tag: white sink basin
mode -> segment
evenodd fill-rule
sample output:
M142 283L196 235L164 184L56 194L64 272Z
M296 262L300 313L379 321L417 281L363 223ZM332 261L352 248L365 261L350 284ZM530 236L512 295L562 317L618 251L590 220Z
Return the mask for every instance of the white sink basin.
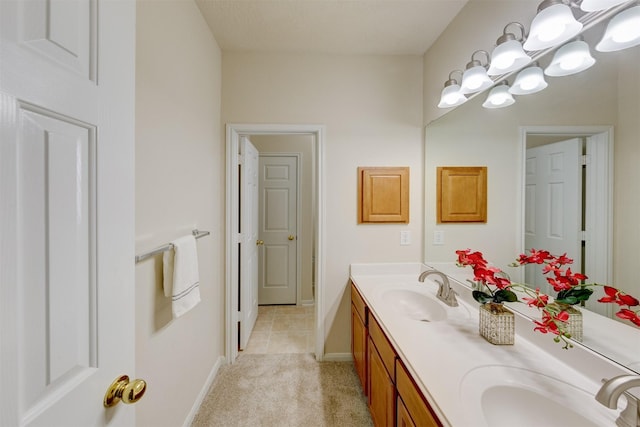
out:
M472 370L465 375L460 386L461 401L469 408L467 414L470 425L497 427L555 427L597 427L614 426L618 411L607 409L596 401L588 383L582 383L583 388L552 377L523 368L500 366L483 366Z
M435 322L447 319L447 312L444 305L438 301L421 293L407 289L393 289L385 291L382 295L383 301L390 306L400 315L415 320L429 322Z

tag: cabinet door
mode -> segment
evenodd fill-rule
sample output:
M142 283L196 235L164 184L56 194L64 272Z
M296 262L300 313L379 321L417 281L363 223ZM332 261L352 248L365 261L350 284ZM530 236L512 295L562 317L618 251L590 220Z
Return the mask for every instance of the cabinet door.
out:
M360 317L353 303L351 306L351 317L352 335L351 348L354 362L354 366L359 378L365 395L368 393L367 386L366 366L367 360L367 331L363 321Z
M431 409L420 391L414 383L411 376L402 362L399 359L396 363L396 381L398 396L398 400L402 402L405 407L408 417L415 424L405 424L408 425L416 425L422 427L441 427L442 425Z
M394 426L395 416L395 386L392 379L389 375L381 358L373 342L369 338L368 347L368 400L369 408L374 425L378 427L385 426Z
M397 427L417 427L413 421L410 416L410 415L401 398L398 395L397 400Z

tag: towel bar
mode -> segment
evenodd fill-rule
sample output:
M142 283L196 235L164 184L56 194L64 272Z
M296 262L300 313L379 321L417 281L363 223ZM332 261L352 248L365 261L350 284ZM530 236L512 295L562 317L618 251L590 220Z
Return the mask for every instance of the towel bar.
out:
M174 246L170 243L169 243L155 249L145 253L141 254L135 256L135 262L138 263L142 261L169 250ZM192 232L193 236L197 239L210 235L210 231L201 231L195 228Z

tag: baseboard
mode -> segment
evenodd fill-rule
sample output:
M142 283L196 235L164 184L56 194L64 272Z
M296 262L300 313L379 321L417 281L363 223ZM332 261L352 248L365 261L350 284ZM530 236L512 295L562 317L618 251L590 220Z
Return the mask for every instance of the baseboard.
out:
M301 300L300 304L303 306L313 306L315 305L315 301L312 299L308 300Z
M217 375L219 368L227 362L224 356L220 356L215 363L210 372L208 376L206 381L203 386L192 407L192 408L184 422L183 427L187 427L191 426L195 417L210 389Z
M353 358L351 353L325 353L322 359L323 361L338 362L352 362Z

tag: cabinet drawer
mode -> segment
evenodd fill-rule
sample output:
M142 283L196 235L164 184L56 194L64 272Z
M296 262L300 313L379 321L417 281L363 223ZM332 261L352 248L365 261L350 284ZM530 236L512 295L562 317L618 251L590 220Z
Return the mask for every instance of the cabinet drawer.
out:
M357 313L359 314L360 318L365 325L366 326L367 317L367 313L366 306L363 299L360 295L353 283L351 285L351 300L354 307Z
M428 404L412 380L404 365L398 360L396 364L396 387L400 398L404 404L408 413L416 426L427 427L439 427L442 425L432 412Z
M393 348L387 339L384 333L375 318L374 318L369 311L368 315L369 335L372 341L375 345L382 360L392 380L395 379L395 364L396 354Z

